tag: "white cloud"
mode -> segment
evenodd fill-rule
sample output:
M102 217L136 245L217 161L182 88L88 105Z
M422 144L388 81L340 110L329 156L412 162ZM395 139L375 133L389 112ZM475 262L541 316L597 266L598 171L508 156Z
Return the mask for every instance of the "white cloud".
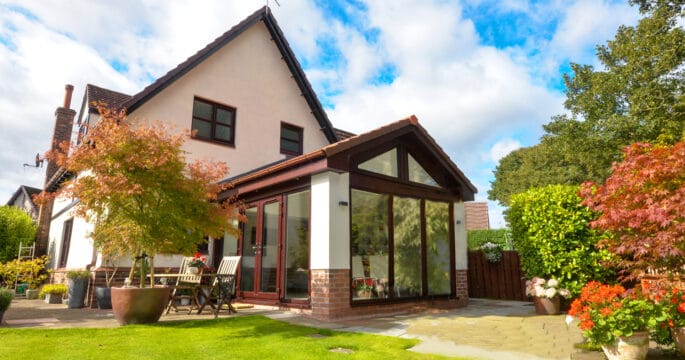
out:
M489 158L492 162L497 163L503 157L507 155L511 152L518 149L522 146L518 140L512 139L506 139L499 141L492 146L489 153Z

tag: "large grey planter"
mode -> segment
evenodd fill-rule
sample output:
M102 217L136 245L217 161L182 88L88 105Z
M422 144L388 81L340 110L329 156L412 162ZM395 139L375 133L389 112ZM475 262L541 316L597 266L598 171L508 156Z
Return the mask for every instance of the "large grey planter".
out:
M83 308L85 298L88 278L74 278L68 280L68 308Z

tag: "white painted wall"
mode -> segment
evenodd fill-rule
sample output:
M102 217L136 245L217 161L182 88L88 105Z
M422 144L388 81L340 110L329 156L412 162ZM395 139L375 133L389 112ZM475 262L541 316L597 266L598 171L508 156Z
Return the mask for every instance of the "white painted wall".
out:
M339 174L332 172L326 172L312 176L311 181L311 264L310 269L349 269L350 253L349 177L348 173ZM339 205L340 201L347 202L347 206Z
M66 208L72 204L72 199L62 197L55 200L53 207L53 215L60 214L52 220L49 235L48 251L50 258L49 268L55 269L58 267L60 258L63 250L63 234L65 221L74 218L66 268L71 269L83 269L92 262L93 254L93 243L89 236L93 229L93 225L80 218L75 218L71 209L61 212Z
M228 164L231 176L240 174L258 167L285 158L280 152L280 127L282 121L303 128L303 148L306 153L327 145L327 140L300 91L263 22L259 22L190 71L133 112L128 118L140 121L151 121L160 120L171 125L179 131L191 129L193 101L195 96L236 108L235 148L198 140L188 140L184 146L190 160L209 159L224 161Z
M454 202L455 240L455 270L463 270L468 268L467 243L467 237L465 219L465 207L463 202Z

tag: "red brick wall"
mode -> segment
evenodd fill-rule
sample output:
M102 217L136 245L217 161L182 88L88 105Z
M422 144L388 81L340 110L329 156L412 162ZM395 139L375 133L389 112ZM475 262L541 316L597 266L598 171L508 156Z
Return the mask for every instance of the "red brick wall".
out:
M457 302L458 302L459 306L466 306L468 302L468 296L469 298L468 289L468 272L467 268L462 270L455 270L456 294L458 298Z
M484 230L489 229L489 216L487 204L486 202L464 202L466 217L465 221L466 225L466 230Z

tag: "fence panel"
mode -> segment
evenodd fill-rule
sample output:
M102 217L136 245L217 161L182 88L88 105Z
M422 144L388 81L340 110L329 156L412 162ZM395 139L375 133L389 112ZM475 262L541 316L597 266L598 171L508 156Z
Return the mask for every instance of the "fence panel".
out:
M481 251L468 251L468 277L469 297L508 300L525 301L529 301L525 294L525 280L521 271L519 257L517 251L503 251L501 261L494 263L487 261Z

